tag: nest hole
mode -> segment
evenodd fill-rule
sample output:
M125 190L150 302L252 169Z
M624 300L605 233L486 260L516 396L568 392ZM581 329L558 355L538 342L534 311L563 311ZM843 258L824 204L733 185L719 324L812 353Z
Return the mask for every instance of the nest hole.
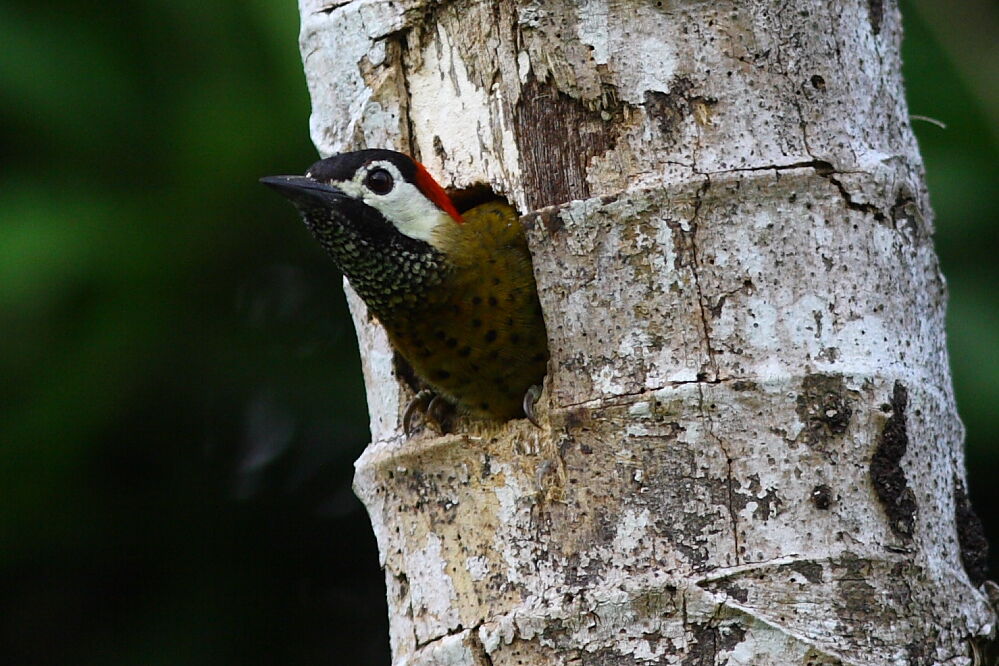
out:
M447 193L458 211L462 214L482 204L493 201L498 201L509 204L509 200L505 197L497 193L486 183L475 183L468 187L459 189L448 189Z

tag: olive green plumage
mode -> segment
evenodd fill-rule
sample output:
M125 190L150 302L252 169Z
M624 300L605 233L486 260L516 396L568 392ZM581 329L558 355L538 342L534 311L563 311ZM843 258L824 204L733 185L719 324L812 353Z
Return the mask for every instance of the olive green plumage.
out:
M523 416L522 404L525 392L544 378L548 356L546 334L527 245L515 210L507 204L490 201L462 214L464 224L451 224L435 230L434 242L446 259L447 268L441 283L425 291L419 306L387 312L379 317L395 347L424 381L461 408L479 416L506 419Z

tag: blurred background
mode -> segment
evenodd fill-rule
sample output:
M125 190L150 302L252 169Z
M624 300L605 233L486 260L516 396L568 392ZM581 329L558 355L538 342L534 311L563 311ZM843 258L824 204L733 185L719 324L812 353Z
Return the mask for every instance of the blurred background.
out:
M355 341L336 273L283 200L255 183L260 175L301 171L316 158L307 133L309 104L297 48L298 8L289 0L144 0L108 5L75 0L6 0L0 14L0 327L0 662L12 664L388 664L388 639L382 579L366 515L350 489L352 463L368 440L366 410ZM908 32L904 52L910 111L948 125L915 120L937 217L937 245L950 286L949 342L960 410L968 430L969 489L994 545L993 572L999 571L999 485L993 481L999 466L999 317L995 252L999 152L995 7L979 1L960 3L903 2Z

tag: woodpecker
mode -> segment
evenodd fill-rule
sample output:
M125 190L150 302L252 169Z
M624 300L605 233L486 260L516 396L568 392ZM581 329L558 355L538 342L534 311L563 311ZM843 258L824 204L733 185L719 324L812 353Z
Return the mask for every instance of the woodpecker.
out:
M462 213L425 167L405 154L389 150L371 149L335 155L312 164L304 176L274 176L260 179L294 203L306 225L384 327L391 343L433 393L421 392L407 407L403 425L408 434L414 410L438 411L441 400L474 417L504 420L526 416L537 425L533 411L548 362L547 338L528 248L516 211L506 203L492 200Z

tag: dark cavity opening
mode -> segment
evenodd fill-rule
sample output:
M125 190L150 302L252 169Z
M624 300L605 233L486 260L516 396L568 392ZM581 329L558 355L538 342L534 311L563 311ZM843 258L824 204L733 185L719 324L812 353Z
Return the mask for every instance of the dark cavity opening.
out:
M450 189L446 191L459 213L464 213L484 203L494 201L498 201L509 204L509 201L504 197L494 192L488 184L482 183L476 183L466 188L458 189Z

